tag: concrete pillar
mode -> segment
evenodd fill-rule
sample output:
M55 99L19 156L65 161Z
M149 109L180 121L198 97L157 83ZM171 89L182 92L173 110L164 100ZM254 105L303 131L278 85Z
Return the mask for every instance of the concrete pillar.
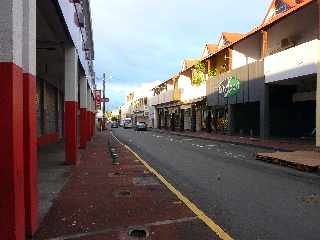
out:
M212 111L210 106L208 106L207 111L206 127L207 132L210 133L212 132Z
M161 109L158 109L157 108L156 113L158 116L158 129L161 129L162 123Z
M38 173L37 154L37 139L36 98L36 0L23 0L23 72L23 114L24 142L24 171L25 175L24 179L25 191L25 211L26 231L28 236L32 236L35 232L38 226L38 181L37 177Z
M95 116L96 118L95 102L94 95L92 98L92 136L95 136L96 123L95 119L96 121Z
M229 133L231 134L235 133L235 123L236 125L235 121L234 110L235 106L230 104L228 106L228 125Z
M77 122L78 100L78 58L75 46L66 46L65 51L65 113L64 117L65 145L65 157L66 163L74 165L78 163L77 140Z
M197 106L193 105L191 107L191 130L192 132L196 132L196 123L197 125L196 118L196 107Z
M180 131L184 131L184 120L185 110L184 109L180 109Z
M151 108L154 114L153 113L154 119L154 123L153 128L156 128L154 129L158 128L158 122L159 118L158 120L159 115L158 117L158 112L155 106L152 106Z
M87 130L86 134L87 142L91 140L90 133L90 116L91 100L90 102L91 95L91 91L87 86L87 103L86 118L87 122L86 120L86 132Z
M88 127L87 125L88 133L89 141L91 140L92 136L92 102L91 97L92 99L91 91L89 88L88 93L88 105L89 103L88 108Z
M87 100L88 100L87 95L88 94L87 87L87 78L84 76L80 78L80 148L82 148L82 149L86 148L88 130L87 129L87 109L88 105Z
M263 96L261 97L260 104L260 137L265 139L269 138L270 134L270 113L269 94L269 87L266 83L264 87L264 91L262 94Z
M0 21L1 25L0 32L0 80L1 84L0 91L0 112L2 113L0 123L1 134L0 135L0 155L1 159L0 176L0 233L1 239L16 240L20 240L25 239L25 224L24 187L23 130L24 123L23 120L23 68L22 64L23 46L23 0L2 0L0 10Z
M316 146L319 147L320 147L320 54L319 50L320 48L320 44L318 44L318 62L317 81L317 87L316 106ZM320 0L317 0L318 12L318 39L320 39Z

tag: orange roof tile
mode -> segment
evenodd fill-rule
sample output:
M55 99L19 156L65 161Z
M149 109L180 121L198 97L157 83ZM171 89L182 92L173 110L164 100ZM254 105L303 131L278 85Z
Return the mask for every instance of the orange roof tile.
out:
M289 10L277 15L269 21L255 28L248 33L243 35L242 36L241 38L227 45L215 52L216 53L211 54L202 60L206 60L208 59L217 53L218 53L236 44L236 43L246 39L252 35L276 23L287 16L288 16L296 12L306 6L307 6L313 2L315 0L300 0L304 2L302 2L298 4L290 9Z
M198 60L194 59L186 59L182 62L186 64L186 68L189 68L195 64Z
M240 39L244 36L244 34L238 33L222 32L222 36L229 42L232 43L239 40Z
M292 8L296 7L298 5L308 1L309 0L281 0L281 1L289 6L289 11ZM273 0L270 6L264 19L262 24L264 24L266 21L270 11L271 11L271 10L276 8L276 4L277 0ZM269 21L276 16L278 15L275 15L269 19ZM283 14L282 12L281 14Z
M218 49L218 45L214 44L207 44L205 45L209 51L209 54L215 53Z

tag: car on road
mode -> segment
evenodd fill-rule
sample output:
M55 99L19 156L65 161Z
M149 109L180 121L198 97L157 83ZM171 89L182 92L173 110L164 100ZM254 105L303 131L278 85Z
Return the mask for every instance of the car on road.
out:
M117 121L113 121L112 123L111 121L111 128L118 128L119 126L119 125Z
M132 128L132 120L130 118L126 118L125 120L124 118L123 127L124 129L128 128Z
M147 130L147 126L145 122L137 122L137 124L135 126L135 130L138 131L146 131Z

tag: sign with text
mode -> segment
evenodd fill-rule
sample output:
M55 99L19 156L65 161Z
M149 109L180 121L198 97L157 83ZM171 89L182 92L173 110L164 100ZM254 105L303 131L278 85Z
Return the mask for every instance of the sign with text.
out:
M101 96L101 90L95 90L95 92L96 106L97 110L101 110L101 99L102 101Z
M108 103L109 102L109 98L101 98L101 102L104 103Z
M220 82L218 90L219 94L223 95L225 98L230 97L236 96L239 93L240 89L240 81L234 76L230 76L232 77L227 77L221 82Z

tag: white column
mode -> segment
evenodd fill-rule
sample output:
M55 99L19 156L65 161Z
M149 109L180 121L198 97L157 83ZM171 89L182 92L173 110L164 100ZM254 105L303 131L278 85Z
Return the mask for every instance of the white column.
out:
M23 35L23 4L24 0L2 0L0 4L0 78L1 85L0 90L0 113L2 113L0 124L1 133L0 136L0 154L1 158L0 177L0 181L1 185L0 190L0 239L6 239L17 240L25 238L25 216L24 193L24 174L23 123L23 73L22 69Z
M24 146L24 163L25 197L26 229L27 235L32 236L35 232L38 226L38 198L37 177L38 173L37 154L37 135L36 100L36 0L23 0L23 54L22 58L23 64L23 110Z
M87 82L87 78L85 76L80 78L80 108L87 109L88 105L88 89L87 91L88 86Z
M84 76L83 75L80 79L80 148L84 149L85 147L86 149L87 135L88 134L87 127L87 110L88 104L87 93L88 95L87 86L87 78Z
M65 51L65 101L78 102L78 57L76 49L74 46L66 46Z
M318 50L317 48L318 56L318 61L317 80L317 87L316 106L316 146L319 147L320 147L320 51L319 53L320 48L320 44L319 42L320 40L318 40ZM317 28L318 32L318 39L320 39L320 0L317 0L318 12L318 24Z
M78 102L78 58L76 50L74 46L66 46L65 51L65 124L64 122L65 128L65 157L66 163L74 165L77 164L78 159L77 152L77 142L78 144L77 135L77 124Z
M320 51L319 53L320 48L320 44L319 42L318 51L318 63L317 80L317 88L316 105L316 146L319 147L320 147Z

